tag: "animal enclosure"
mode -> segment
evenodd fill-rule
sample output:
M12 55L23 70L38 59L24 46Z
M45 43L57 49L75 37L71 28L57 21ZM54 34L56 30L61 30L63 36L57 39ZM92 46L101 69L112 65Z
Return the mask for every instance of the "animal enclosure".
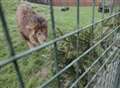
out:
M119 88L120 63L119 59L120 59L120 20L120 8L119 4L114 4L112 12L106 14L103 9L102 13L98 13L98 8L95 4L97 0L92 0L92 7L88 7L85 14L85 9L79 5L80 0L76 0L76 4L75 7L70 7L70 12L61 12L59 8L53 6L53 0L49 0L48 8L47 9L43 6L37 5L44 9L34 7L37 11L45 9L46 18L49 22L49 38L47 42L43 44L30 49L27 48L21 38L15 38L19 36L18 31L14 30L15 27L12 25L8 26L14 19L14 18L13 12L7 13L8 10L5 11L5 8L9 9L4 4L9 0L2 0L0 3L0 30L1 34L0 43L1 41L0 48L0 53L3 53L3 55L0 55L0 87L11 88L37 88L35 87L42 88L106 88L110 88L114 87L115 88ZM113 72L110 76L107 81L107 77L109 72ZM72 15L70 15L76 13L73 16L76 19L72 19ZM13 42L17 40L20 44ZM11 8L16 10L17 9L10 6ZM111 71L110 67L114 67ZM104 77L106 81L102 81ZM103 5L105 0L102 0ZM65 19L62 14L65 14ZM88 9L92 9L89 12ZM9 20L13 20L10 23ZM10 75L6 75L7 72ZM8 18L12 16L13 18ZM85 18L82 16L85 15ZM31 3L33 6L35 5ZM60 24L61 26L57 25ZM104 9L104 4L103 7ZM97 18L96 16L97 13ZM66 18L69 17L71 18Z

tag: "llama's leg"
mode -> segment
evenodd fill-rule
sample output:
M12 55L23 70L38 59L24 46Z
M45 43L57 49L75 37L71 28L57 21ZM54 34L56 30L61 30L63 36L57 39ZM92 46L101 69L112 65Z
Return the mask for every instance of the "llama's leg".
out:
M29 37L29 39L30 43L34 45L35 47L37 44L37 43L35 39L34 38L34 34L30 34Z
M33 48L35 46L33 44L27 41L27 46L28 44L29 48Z

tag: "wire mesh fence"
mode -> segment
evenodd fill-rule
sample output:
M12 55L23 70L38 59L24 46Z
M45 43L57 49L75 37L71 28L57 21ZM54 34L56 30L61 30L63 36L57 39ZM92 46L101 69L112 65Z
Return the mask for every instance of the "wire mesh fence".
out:
M14 68L15 69L20 88L26 88L26 84L23 76L22 71L20 71L20 67L18 61L26 59L25 57L34 53L38 51L44 52L43 48L44 49L46 49L48 53L50 51L50 55L53 60L50 64L51 68L53 71L53 76L52 76L46 81L42 82L41 86L40 84L38 88L119 88L119 63L120 55L119 57L120 49L119 51L120 33L119 34L120 26L120 10L119 1L115 0L115 3L111 3L115 6L110 7L105 5L109 3L104 1L106 0L101 0L102 5L99 6L98 9L101 9L101 19L97 22L95 17L96 13L96 0L92 0L92 11L91 24L87 25L88 26L83 27L80 25L81 19L80 12L81 14L80 7L80 0L76 0L76 17L75 15L76 21L76 26L74 31L65 34L58 29L56 27L56 23L53 4L53 0L47 0L49 6L51 26L52 36L53 34L52 40L49 41L41 45L28 50L21 53L16 54L16 52L13 45L8 26L2 5L1 1L0 4L0 18L2 25L3 30L3 34L4 34L6 39L10 54L10 56L8 59L0 61L0 68L4 68L5 66L9 64L13 64ZM57 31L59 31L60 35L58 38L57 34ZM107 17L105 17L105 12L108 12ZM42 53L38 56L41 58ZM48 68L47 71L49 70Z

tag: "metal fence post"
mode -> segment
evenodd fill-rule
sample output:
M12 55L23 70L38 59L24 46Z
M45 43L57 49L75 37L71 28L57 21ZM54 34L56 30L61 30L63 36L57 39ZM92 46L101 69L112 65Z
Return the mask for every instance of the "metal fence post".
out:
M102 19L104 19L104 14L105 4L105 0L101 0L102 2L101 1L102 5ZM102 22L102 26L103 24L105 22Z
M10 52L10 55L13 56L15 55L15 51L13 47L12 43L8 29L6 20L5 19L4 13L2 8L2 4L0 1L0 18L2 22L3 27L3 31L7 41ZM16 72L17 78L18 79L20 88L24 88L24 84L21 73L20 72L19 66L17 62L18 61L15 61L13 62L14 66Z
M77 12L76 15L77 13L76 20L77 26L76 24L77 28L75 29L79 30L80 26L80 0L77 0L76 5L77 10L75 11ZM79 56L79 33L77 33L77 38L76 36L77 40L76 38L76 44L77 56ZM75 79L77 79L79 76L80 75L79 70L79 64L81 63L77 62L75 65L77 66L75 66L76 68L76 75ZM76 88L79 88L79 83L77 83L76 86Z
M55 26L55 22L54 13L53 4L53 0L49 0L50 10L51 19L52 27L53 39L57 38L56 37L56 31L55 28L56 30ZM58 54L57 50L58 52L57 47L57 42L55 42L54 45L54 52L53 50L54 54L55 66L56 70L55 68L55 73L58 73L59 72L59 68L58 57L57 59L58 55ZM57 78L58 82L58 88L60 88L60 78L59 80L60 77Z
M77 26L76 24L77 28L75 29L79 30L80 26L80 0L77 0ZM79 33L77 33L77 57L79 54Z
M93 0L92 5L92 24L96 23L95 22L95 4L96 6L95 2L97 1ZM95 26L93 24L92 29L92 34Z

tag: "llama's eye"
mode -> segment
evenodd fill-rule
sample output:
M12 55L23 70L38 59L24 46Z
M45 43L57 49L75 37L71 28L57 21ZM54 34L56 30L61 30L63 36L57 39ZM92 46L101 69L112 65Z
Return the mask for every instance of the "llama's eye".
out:
M38 33L38 35L41 35L41 33Z

